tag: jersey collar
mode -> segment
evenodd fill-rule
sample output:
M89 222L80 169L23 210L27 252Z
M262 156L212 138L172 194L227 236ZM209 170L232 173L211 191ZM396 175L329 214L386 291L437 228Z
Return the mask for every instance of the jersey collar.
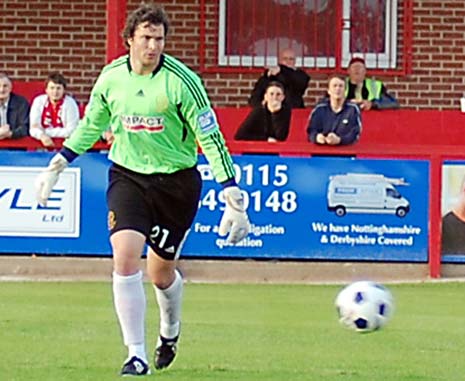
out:
M154 77L156 75L163 65L165 57L164 54L161 54L159 63L152 72L152 77ZM127 67L129 72L133 71L130 63L130 56L128 53L127 60Z

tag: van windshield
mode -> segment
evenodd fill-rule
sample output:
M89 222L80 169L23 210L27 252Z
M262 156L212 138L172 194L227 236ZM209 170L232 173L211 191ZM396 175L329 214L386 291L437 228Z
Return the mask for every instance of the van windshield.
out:
M391 188L386 188L386 193L387 197L389 197L399 199L402 197L400 193L395 189Z

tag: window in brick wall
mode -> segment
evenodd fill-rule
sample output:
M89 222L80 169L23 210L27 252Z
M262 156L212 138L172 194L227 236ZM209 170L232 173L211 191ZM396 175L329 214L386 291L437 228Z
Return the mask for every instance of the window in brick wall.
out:
M297 66L318 69L333 69L339 67L346 68L352 55L363 56L369 68L382 69L395 69L397 65L398 49L397 45L398 35L398 0L218 0L218 44L217 51L218 67L261 67L277 64L277 52L286 47L292 47L297 53ZM399 0L402 4L407 1Z
M357 54L362 54L366 61L368 67L375 68L396 68L397 44L397 0L344 0L343 7L342 55L342 66L346 67L352 55Z

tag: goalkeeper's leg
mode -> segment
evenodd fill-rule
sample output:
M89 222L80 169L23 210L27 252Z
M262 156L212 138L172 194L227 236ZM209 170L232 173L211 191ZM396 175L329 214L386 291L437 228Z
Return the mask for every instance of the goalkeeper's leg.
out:
M176 269L176 261L164 259L156 255L153 250L149 250L148 259L148 273L152 280L155 293L159 308L160 317L159 336L157 340L154 357L154 361L156 369L162 369L168 367L173 361L176 355L177 347L180 331L181 310L183 286L182 278L180 274Z
M115 308L121 329L124 342L128 349L128 356L121 371L121 375L142 375L150 373L145 348L145 321L146 301L143 284L143 276L142 272L139 268L140 262L140 257L144 246L145 238L141 233L131 230L121 230L111 235L111 242L113 249L114 264L113 281L113 291Z

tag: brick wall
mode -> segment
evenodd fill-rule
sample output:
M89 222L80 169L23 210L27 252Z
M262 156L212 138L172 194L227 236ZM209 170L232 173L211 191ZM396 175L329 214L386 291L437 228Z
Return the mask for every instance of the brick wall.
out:
M105 0L1 0L0 8L0 70L5 70L16 80L43 80L51 70L61 71L70 81L69 89L80 101L86 101L91 87L105 61ZM459 99L465 91L465 0L415 0L414 10L412 75L380 78L399 99L404 108L454 109L459 107ZM195 70L199 70L200 12L200 0L165 0L157 2L164 6L170 17L172 26L165 51L178 57ZM243 106L258 74L205 73L203 77L214 106ZM306 97L306 104L310 106L322 95L326 85L326 76L309 74L313 75ZM127 0L128 11L134 9L141 1Z
M1 0L0 6L0 70L5 70L16 80L44 80L50 71L60 71L67 77L70 83L69 90L80 99L87 99L87 94L104 62L105 52L105 0L53 0L49 1L39 0Z

